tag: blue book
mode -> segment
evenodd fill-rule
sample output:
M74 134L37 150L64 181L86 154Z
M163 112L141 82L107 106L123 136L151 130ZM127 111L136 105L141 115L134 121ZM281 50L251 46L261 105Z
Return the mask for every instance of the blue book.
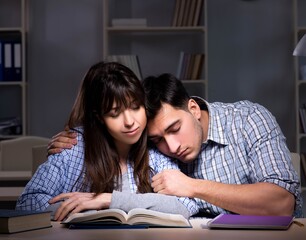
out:
M213 229L216 228L221 229L219 228L234 229L280 229L284 230L289 228L293 221L294 217L290 216L265 216L245 215L223 214L221 214L208 222L208 227Z

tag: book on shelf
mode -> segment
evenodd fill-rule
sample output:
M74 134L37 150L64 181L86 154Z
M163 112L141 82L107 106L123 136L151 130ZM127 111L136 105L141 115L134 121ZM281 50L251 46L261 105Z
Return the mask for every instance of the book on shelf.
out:
M16 33L4 32L6 33L0 33L0 81L20 81L22 80L21 57L21 40L20 36Z
M142 79L142 75L140 66L139 59L137 55L108 55L105 60L109 62L118 62L126 66L131 69L140 80Z
M80 213L75 213L71 215L65 220L61 223L71 228L94 227L110 228L115 227L133 227L137 226L148 227L175 227L179 228L192 227L188 220L179 214L172 214L155 211L147 209L140 208L136 208L131 210L127 213L120 209L108 209L95 211L91 211Z
M190 0L190 3L188 16L186 20L186 26L196 26L194 25L193 24L193 23L196 11L198 10L197 8L197 4L198 0ZM200 11L200 8L199 9Z
M295 218L291 216L265 216L245 215L225 214L221 214L208 222L207 226L212 229L216 228L220 229L275 229L284 230L289 228Z
M190 79L191 81L192 77L191 77L193 70L194 72L194 62L196 54L190 54L190 56L188 60L189 60L187 66L185 79Z
M190 67L190 60L192 56L192 54L190 53L185 53L183 59L183 63L182 70L180 75L180 79L182 80L186 80L189 79L188 74L188 70Z
M183 13L181 26L188 26L187 23L188 23L188 19L191 17L190 14L190 10L191 2L194 0L187 0L189 1L185 1L185 5Z
M180 5L180 1L183 1L181 0L176 0L174 10L172 21L172 26L178 26L178 19L181 3Z
M111 21L112 26L115 27L143 27L147 26L147 19L145 18L113 18Z
M301 171L303 171L305 177L306 175L306 153L300 153L301 167ZM302 174L301 175L302 177Z
M172 26L180 27L185 26L198 26L199 24L199 20L201 15L203 2L205 0L176 0L175 4L173 17L172 22Z
M12 78L16 80L14 81L21 81L22 79L22 74L21 67L22 69L21 62L21 42L16 42L14 43L13 44L13 55L14 53L13 62L13 71L14 77Z
M191 79L200 79L202 74L202 70L203 68L205 55L203 54L196 54L194 62L193 69L191 77Z
M175 26L183 26L183 19L184 15L185 7L187 1L183 0L176 0L179 1L179 5L180 5L178 9L177 18L177 23L176 23L177 25Z
M301 128L301 133L306 133L306 104L302 104L302 105L299 109L300 122Z
M3 44L0 38L0 82L4 80L4 72L3 59L3 55L4 57L2 46Z
M181 79L181 73L183 65L184 56L185 52L181 51L179 55L178 67L177 70L176 77L179 79Z
M35 211L17 210L13 210L3 209L1 210L0 211L0 233L14 233L19 232L39 229L44 228L51 227L51 212L47 211Z
M179 57L179 61L176 75L178 79L183 80L193 80L200 79L202 74L202 71L204 63L204 57L205 55L201 53L196 53L194 54L188 53L181 51Z
M203 1L205 0L197 0L195 12L193 18L193 22L192 26L198 26L199 24L200 19L203 6Z

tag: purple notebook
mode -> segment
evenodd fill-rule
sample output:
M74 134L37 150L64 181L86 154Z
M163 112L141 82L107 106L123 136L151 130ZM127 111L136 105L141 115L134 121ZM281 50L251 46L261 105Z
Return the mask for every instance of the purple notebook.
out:
M225 214L221 214L210 221L209 220L208 227L211 228L224 228L247 229L288 229L291 224L293 221L294 217L290 216L257 216L243 215Z

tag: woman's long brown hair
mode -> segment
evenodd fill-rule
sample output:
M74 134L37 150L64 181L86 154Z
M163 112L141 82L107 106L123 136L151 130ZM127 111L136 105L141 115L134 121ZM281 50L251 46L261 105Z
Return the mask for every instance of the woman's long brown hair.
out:
M118 189L121 179L121 172L119 162L119 157L113 139L104 124L101 123L101 117L110 111L115 101L119 107L128 107L131 99L137 100L140 106L144 106L145 100L145 94L140 81L130 69L118 63L113 62L107 63L103 61L92 66L87 73L84 78L76 100L69 118L68 125L69 128L74 128L79 126L83 126L83 134L85 146L85 185L90 184L92 192L98 193L109 192ZM138 192L143 193L152 191L149 180L150 172L148 151L147 148L147 133L145 129L139 141L133 145L129 154L129 158L133 165L134 171L134 178L137 184Z

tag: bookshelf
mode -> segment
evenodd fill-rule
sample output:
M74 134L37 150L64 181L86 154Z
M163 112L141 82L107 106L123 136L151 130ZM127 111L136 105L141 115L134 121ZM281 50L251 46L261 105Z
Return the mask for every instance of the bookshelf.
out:
M167 72L173 74L178 77L183 83L190 95L196 95L208 99L208 90L207 67L208 58L207 53L207 27L206 0L170 0L166 1L162 0L149 0L145 1L139 0L103 0L103 59L107 59L109 55L130 55L137 56L138 64L142 78L152 75L157 75ZM204 59L199 69L193 68L193 64L195 57L190 57L184 60L184 64L181 64L181 68L187 67L186 61L190 63L189 71L198 71L187 78L180 77L179 65L183 60L183 53L192 56L198 54L202 54ZM121 21L121 25L115 24ZM164 14L159 14L161 10ZM199 76L193 78L191 76Z
M294 56L295 72L295 89L296 123L296 152L302 154L306 154L306 129L303 129L303 124L301 116L301 109L303 109L303 105L306 105L306 77L302 73L302 69L306 69L306 56ZM294 47L299 40L306 32L306 0L293 0L294 20ZM302 183L302 188L305 192L306 188L306 175L304 171L303 172L303 165L301 169Z
M18 137L26 134L26 67L26 20L26 0L0 0L0 42L1 46L0 79L0 139L4 139Z

